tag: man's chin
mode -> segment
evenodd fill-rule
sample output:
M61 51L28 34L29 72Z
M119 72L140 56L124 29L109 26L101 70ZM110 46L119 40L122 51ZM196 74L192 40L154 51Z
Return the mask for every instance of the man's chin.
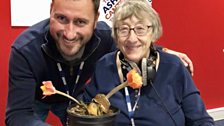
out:
M62 55L63 58L68 61L72 61L72 60L76 59L76 55L74 54L72 55Z

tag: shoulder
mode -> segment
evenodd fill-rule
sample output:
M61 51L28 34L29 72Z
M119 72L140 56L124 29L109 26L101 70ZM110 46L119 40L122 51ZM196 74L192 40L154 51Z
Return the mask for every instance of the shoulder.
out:
M98 62L103 62L101 63L110 62L114 60L115 60L116 56L115 58L116 54L117 51L113 51L113 52L108 53L101 57Z
M175 65L176 66L183 65L180 59L175 55L163 52L164 51L159 50L158 52L160 57L160 63L170 65Z
M19 49L31 43L34 43L35 41L35 44L42 44L42 43L44 39L44 34L48 31L49 23L49 19L45 19L47 20L44 20L36 24L35 24L32 26L23 31L15 40L12 46L17 49ZM37 41L39 42L36 42Z
M111 28L106 22L102 21L98 21L97 24L96 29L99 30L106 30L107 32L107 30L111 31Z
M168 77L167 75L169 75L170 78L183 78L181 79L191 78L190 72L187 69L184 65L182 61L175 55L166 53L162 51L158 51L159 53L160 60L158 69L158 73L162 75L163 76L165 76L161 78L163 78L167 76Z
M97 63L97 67L109 66L115 64L116 54L117 51L113 51L115 52L111 52L106 54L99 59Z
M169 73L174 75L175 74L179 75L177 76L181 75L179 74L184 75L188 73L188 71L185 67L183 63L180 59L180 58L175 55L163 52L164 51L159 50L158 52L159 54L160 60L159 64L159 68L158 71L164 71L162 72L166 71L165 73L169 72Z
M99 21L97 24L96 29L95 27L94 33L100 41L100 44L101 48L105 49L109 52L116 50L116 46L114 40L111 35L111 28L112 27L108 26L108 24L103 21Z
M186 89L186 90L190 90L194 91L198 90L195 87L194 82L190 73L179 58L175 55L166 53L162 51L157 51L159 52L160 60L158 69L157 73L156 77L157 76L156 80L161 83L166 84L173 85L173 87L180 91L181 91L185 90L185 87L191 87L191 89Z
M97 21L97 25L94 31L98 36L102 38L103 37L104 38L108 38L112 39L111 34L111 28L108 24L103 21L99 21L98 23Z

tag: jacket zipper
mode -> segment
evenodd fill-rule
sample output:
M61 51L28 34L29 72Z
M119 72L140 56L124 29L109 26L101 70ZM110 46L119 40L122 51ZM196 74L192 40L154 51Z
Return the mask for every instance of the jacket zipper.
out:
M73 65L71 65L69 70L70 72L70 76L73 76L74 72L74 70Z

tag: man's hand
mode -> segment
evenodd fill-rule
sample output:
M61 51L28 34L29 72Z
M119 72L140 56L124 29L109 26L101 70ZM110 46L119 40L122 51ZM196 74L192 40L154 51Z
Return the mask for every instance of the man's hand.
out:
M179 57L183 63L187 68L190 72L193 77L193 71L194 73L193 69L194 70L192 61L190 59L186 54L172 50L165 48L161 49L165 52L167 52L167 53L175 55Z

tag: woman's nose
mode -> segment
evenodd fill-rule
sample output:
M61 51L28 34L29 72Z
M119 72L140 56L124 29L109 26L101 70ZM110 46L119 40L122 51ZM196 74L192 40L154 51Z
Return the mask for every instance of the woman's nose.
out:
M128 35L128 40L131 42L135 42L139 39L136 38L138 37L135 32L134 30L130 30L129 37Z

